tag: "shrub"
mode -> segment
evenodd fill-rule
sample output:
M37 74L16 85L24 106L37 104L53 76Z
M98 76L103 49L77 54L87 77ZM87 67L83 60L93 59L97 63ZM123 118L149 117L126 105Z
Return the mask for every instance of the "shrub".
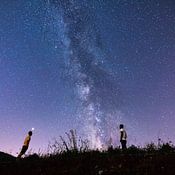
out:
M64 133L66 134L66 138L64 138L61 136L60 135L60 140L56 139L54 139L53 143L49 143L48 150L47 152L50 154L58 154L66 152L84 152L89 150L89 142L88 140L84 140L77 136L76 130L70 130L68 134L68 132Z
M151 143L146 145L145 150L150 153L151 151L151 153L157 151L157 147L152 141Z
M167 142L169 143L164 143L160 146L159 151L165 153L171 153L175 151L175 147L173 146L171 142Z

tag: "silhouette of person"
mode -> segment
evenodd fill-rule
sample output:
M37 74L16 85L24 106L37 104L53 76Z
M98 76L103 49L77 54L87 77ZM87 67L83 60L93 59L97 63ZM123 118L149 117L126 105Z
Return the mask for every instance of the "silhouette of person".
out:
M127 134L124 128L124 125L122 124L120 124L120 142L122 147L122 151L123 150L127 148L126 146L127 142Z
M24 142L23 146L20 153L19 152L18 158L19 158L23 157L21 156L24 155L27 150L28 149L31 138L32 134L32 131L29 131L28 134L25 139Z

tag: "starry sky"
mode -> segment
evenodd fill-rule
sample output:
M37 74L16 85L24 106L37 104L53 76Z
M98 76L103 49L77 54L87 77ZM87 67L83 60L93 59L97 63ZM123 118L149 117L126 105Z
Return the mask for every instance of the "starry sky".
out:
M36 153L40 148L44 153L49 141L62 135L71 129L76 129L78 134L90 140L92 148L98 148L107 144L107 140L111 137L115 146L119 145L118 125L123 122L128 133L128 144L143 145L152 141L157 142L158 137L165 141L171 141L175 143L174 127L175 123L175 41L175 2L171 0L96 0L8 0L0 2L0 120L0 150L16 155L22 145L26 133L34 126L35 129L30 146Z

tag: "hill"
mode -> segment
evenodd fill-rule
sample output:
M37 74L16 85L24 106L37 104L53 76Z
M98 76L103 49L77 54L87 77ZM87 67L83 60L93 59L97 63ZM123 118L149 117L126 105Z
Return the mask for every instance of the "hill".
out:
M169 148L156 150L150 146L147 150L134 147L130 147L129 149L123 152L119 149L111 149L107 151L99 152L101 151L94 151L80 152L74 151L64 152L60 154L52 154L43 156L39 156L35 154L20 160L13 161L6 163L0 163L0 174L3 175L66 175L175 175L175 165L174 167L175 160L175 153L174 149L169 150ZM7 160L14 160L14 157L3 153L1 153L2 157L7 158Z
M2 152L0 152L0 163L9 162L15 161L17 159L15 157L9 154Z

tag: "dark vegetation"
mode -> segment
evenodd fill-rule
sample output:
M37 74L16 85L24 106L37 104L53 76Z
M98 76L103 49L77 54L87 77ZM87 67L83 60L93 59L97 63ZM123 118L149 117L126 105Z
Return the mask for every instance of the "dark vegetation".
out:
M135 146L130 146L127 150L123 151L118 148L112 148L112 147L105 151L89 150L87 146L89 144L86 142L82 142L80 138L77 142L74 131L67 133L68 141L61 138L62 144L56 141L49 146L48 154L41 155L33 154L19 160L7 154L0 153L0 175L54 175L175 175L175 148L171 142L167 143L163 143L156 145L153 143L146 145L143 149ZM85 146L83 150L83 146Z

